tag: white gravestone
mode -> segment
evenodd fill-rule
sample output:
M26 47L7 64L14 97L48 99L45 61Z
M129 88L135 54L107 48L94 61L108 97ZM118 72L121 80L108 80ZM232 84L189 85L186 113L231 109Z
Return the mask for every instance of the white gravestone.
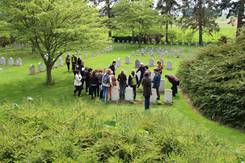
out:
M29 73L30 75L34 75L35 73L35 66L32 64L29 69Z
M55 62L53 67L56 68L58 68L59 65L57 63L57 61Z
M125 97L125 101L129 101L130 102L134 101L133 92L133 88L129 87L127 87L126 90Z
M157 94L156 89L153 88L152 90L152 94L150 98L150 102L152 103L156 103L157 99Z
M64 66L64 61L62 57L59 57L60 65L60 66Z
M112 95L111 99L114 103L115 102L119 100L119 91L118 87L113 87L112 90Z
M17 58L16 62L16 66L22 66L23 64L22 63L22 59L21 58Z
M167 89L165 90L164 99L164 103L168 104L172 104L173 100L172 96L173 98L172 94L172 90L171 89Z
M6 63L6 59L3 57L0 58L0 63L1 65L5 65Z
M139 68L141 65L141 64L140 60L136 59L135 64L135 68Z
M164 92L164 87L165 81L163 80L161 80L159 90L160 92Z
M11 56L8 61L8 64L11 66L15 65L14 64L14 60Z
M125 60L125 64L130 64L130 57L128 56L126 56Z
M168 61L167 64L167 68L165 69L169 70L172 70L172 61Z
M39 63L38 66L38 70L39 72L43 72L44 71L44 67L42 63Z
M149 67L154 67L154 59L152 57L149 61Z

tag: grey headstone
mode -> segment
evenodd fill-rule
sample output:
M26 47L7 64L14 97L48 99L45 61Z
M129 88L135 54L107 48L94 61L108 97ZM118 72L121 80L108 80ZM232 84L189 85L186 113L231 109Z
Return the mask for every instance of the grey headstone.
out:
M6 61L5 57L1 57L0 60L0 65L6 65Z
M138 59L136 59L135 64L135 68L139 68L141 65L141 61Z
M130 57L128 56L126 56L125 60L125 64L130 64Z
M22 60L21 58L17 58L16 61L16 66L22 66L23 65Z
M29 68L29 73L30 75L34 75L35 73L35 66L32 64Z
M154 67L154 59L152 57L149 61L149 67Z
M60 66L64 66L64 61L62 57L62 56L59 57L60 65Z
M169 70L172 70L172 61L168 61L167 64L167 68L165 69Z
M38 72L43 72L45 70L43 65L44 64L40 63L38 65Z
M11 56L8 60L8 64L11 66L15 65L14 64L14 60Z

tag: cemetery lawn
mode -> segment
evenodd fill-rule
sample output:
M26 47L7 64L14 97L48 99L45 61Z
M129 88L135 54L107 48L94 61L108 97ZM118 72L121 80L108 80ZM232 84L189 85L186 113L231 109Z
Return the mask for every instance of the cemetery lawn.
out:
M140 90L138 90L137 99L139 101L134 104L126 104L122 103L116 104L111 103L105 104L98 99L95 101L90 100L88 96L83 93L82 98L73 97L73 74L66 71L66 66L53 70L53 76L55 80L55 85L48 87L44 84L46 76L45 72L31 76L27 74L30 64L35 64L36 68L38 64L41 60L35 56L27 55L28 52L19 52L20 55L24 55L23 61L24 65L23 67L18 67L0 66L1 70L0 71L0 122L4 122L8 126L12 125L5 120L6 110L13 110L13 103L16 103L21 109L16 108L17 112L23 113L23 116L36 110L40 116L48 112L54 113L61 120L67 120L76 116L72 114L73 111L81 108L84 114L94 114L94 121L99 121L103 120L108 121L114 120L119 123L128 123L133 126L138 126L132 122L127 122L138 114L148 119L145 121L154 121L155 116L157 120L160 114L169 120L169 124L157 124L160 125L172 125L176 127L174 130L180 130L184 129L208 133L208 137L212 139L214 137L225 142L226 145L234 147L234 151L239 150L244 150L245 142L245 133L241 131L224 126L207 119L198 113L188 102L188 101L181 92L174 99L174 105L165 105L162 103L151 106L151 111L145 113L142 101L142 94ZM149 56L140 57L140 56L131 57L131 65L125 65L125 56L131 56L132 51L137 49L137 47L129 45L124 47L117 45L112 52L94 57L95 58L90 57L84 60L86 66L94 68L101 68L108 67L113 59L121 58L122 66L117 72L117 74L123 69L128 75L133 68L134 70L134 62L136 58L139 58L143 63L148 64ZM171 71L164 70L164 74L176 74L180 63L184 59L192 58L196 52L201 49L193 47L193 51L191 55L189 52L189 47L184 47L184 56L179 58L175 57L166 57L165 62L172 60L173 62L173 70ZM29 103L27 101L27 97L32 97L33 101ZM166 87L170 89L170 84L167 83ZM72 116L64 119L68 114ZM155 56L155 61L160 57ZM27 113L22 109L27 108ZM52 122L52 118L46 121ZM161 95L161 102L163 99L163 95ZM11 121L11 119L6 119ZM2 134L0 134L1 139Z

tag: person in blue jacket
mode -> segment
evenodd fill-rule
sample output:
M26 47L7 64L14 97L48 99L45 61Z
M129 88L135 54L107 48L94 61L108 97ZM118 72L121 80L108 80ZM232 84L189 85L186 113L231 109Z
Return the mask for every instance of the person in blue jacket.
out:
M157 68L155 69L154 70L155 75L152 82L153 84L153 88L155 88L157 93L157 100L160 100L160 94L159 90L161 79L161 73L159 69Z

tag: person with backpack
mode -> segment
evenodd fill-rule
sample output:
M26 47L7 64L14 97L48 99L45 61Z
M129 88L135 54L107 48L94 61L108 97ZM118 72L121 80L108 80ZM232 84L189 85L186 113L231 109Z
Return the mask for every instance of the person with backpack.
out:
M134 100L136 100L136 89L138 81L138 78L134 70L133 72L132 70L131 75L130 74L128 80L128 84L133 90L134 96Z
M161 71L157 68L155 69L154 70L155 75L152 82L153 84L153 88L155 88L157 93L157 100L160 100L160 94L159 90L161 81L161 75L159 71Z
M125 92L127 85L127 77L124 72L125 71L120 71L122 72L118 75L118 79L117 79L119 83L120 100L125 100Z
M70 69L70 63L71 61L69 53L66 57L66 63L68 71L69 73Z
M179 79L178 79L173 75L165 75L165 76L169 81L172 85L172 88L171 86L173 96L175 97L178 92L178 87L180 83Z
M82 81L82 75L81 77L80 71L76 71L75 73L74 86L75 86L74 95L75 96L78 91L78 97L82 96L81 95L81 91L82 89L81 88L82 84L81 79Z
M107 102L109 101L109 93L110 83L110 79L109 74L110 76L110 70L109 69L107 70L106 71L102 78L102 82L103 96L104 101Z
M152 88L151 84L152 82L150 77L150 73L147 71L144 75L144 77L142 81L143 90L144 102L145 110L148 110L150 106L150 97L152 94Z

